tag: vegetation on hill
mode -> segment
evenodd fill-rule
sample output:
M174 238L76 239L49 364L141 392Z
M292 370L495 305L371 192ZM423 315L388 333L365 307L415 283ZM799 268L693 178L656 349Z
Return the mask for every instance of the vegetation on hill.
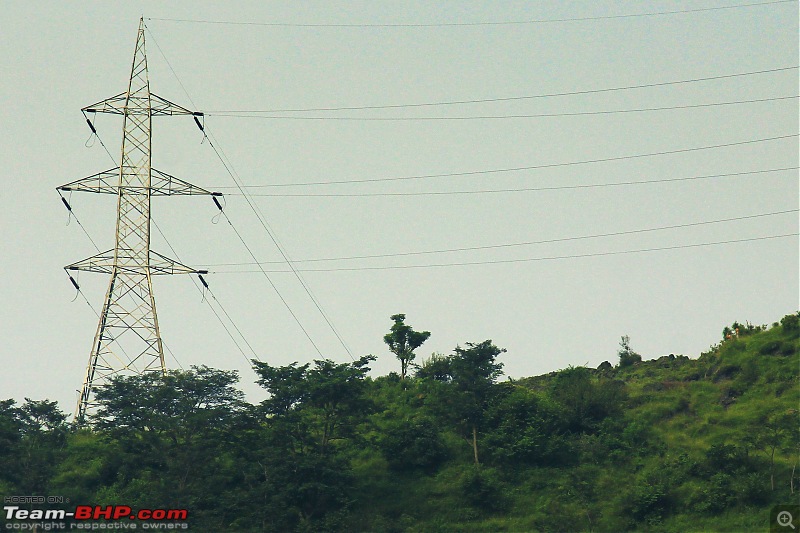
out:
M138 508L188 508L190 528L200 531L690 531L767 531L770 507L800 501L800 312L768 327L737 324L724 328L722 341L696 359L673 354L644 362L623 336L616 365L606 361L597 368L573 367L549 374L517 380L502 379L502 350L489 340L456 347L451 355L435 354L415 365L415 351L431 333L414 331L399 314L384 341L401 362L401 373L374 378L367 376L373 355L346 364L322 360L279 367L253 362L257 382L269 392L269 399L255 406L244 401L235 373L200 366L184 371L119 378L96 393L100 408L86 426L72 426L54 402L26 400L19 406L12 400L0 401L0 493L7 495L64 495L74 504L120 504Z

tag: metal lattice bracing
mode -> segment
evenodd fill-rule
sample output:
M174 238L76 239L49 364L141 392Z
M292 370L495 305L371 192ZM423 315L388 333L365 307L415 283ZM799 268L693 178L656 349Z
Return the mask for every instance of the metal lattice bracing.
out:
M107 113L123 115L123 134L120 166L61 186L58 190L115 194L117 198L115 248L64 267L68 270L80 270L110 274L110 279L89 359L76 411L76 419L82 421L87 413L94 408L93 388L118 374L140 374L151 371L166 372L166 366L153 293L152 276L162 274L203 273L150 250L151 198L157 196L215 194L151 168L151 133L153 116L200 115L150 93L145 46L144 22L140 20L128 91L82 109L86 113Z

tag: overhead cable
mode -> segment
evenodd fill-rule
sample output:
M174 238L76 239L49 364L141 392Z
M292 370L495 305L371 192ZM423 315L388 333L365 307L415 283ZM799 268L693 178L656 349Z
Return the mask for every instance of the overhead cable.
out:
M213 110L205 111L204 114L238 113L269 113L292 112L334 111L367 110L443 106L501 102L547 98L601 93L685 84L733 78L765 74L799 69L797 65L719 75L651 83L617 86L605 88L588 89L506 97L426 102L360 106L315 107L303 108L292 108L265 110Z
M381 192L367 193L249 193L250 196L259 197L378 197L456 195L491 194L508 193L568 190L628 186L642 185L713 179L718 178L737 177L786 171L791 170L798 170L799 166L730 173L646 180L566 185L493 189L446 191ZM245 189L254 189L268 187L271 185L245 185ZM230 196L236 196L242 193L226 193ZM235 187L219 187L219 189L226 189Z
M772 0L772 1L700 8L661 11L642 13L630 13L626 14L527 20L429 23L299 23L277 22L231 21L200 19L165 18L148 17L146 20L217 25L258 26L275 27L320 28L426 28L449 27L502 26L595 21L676 15L768 6L777 4L792 3L797 3L797 0Z
M96 243L75 213L71 205L58 189L56 189L60 197L62 202L65 206L68 211L70 216L75 219L76 222L79 226L83 232L92 244L98 253L102 251L101 250Z
M356 271L396 270L430 268L463 266L519 263L610 256L649 252L685 249L748 242L760 241L790 237L799 235L798 232L757 237L690 244L627 250L555 256L548 256L524 258L444 263L408 265L374 266L300 269L301 272L318 272L322 273ZM260 272L260 270L235 270L230 271L212 271L216 274L238 274ZM269 273L291 273L287 270L268 270Z
M761 143L798 137L797 133L784 135L703 146L617 156L553 163L469 171L389 177L340 180L294 183L264 184L260 187L286 187L309 186L396 181L414 180L475 175L512 172L548 168L563 167L626 160L708 150Z
M797 99L797 95L779 97L683 105L628 109L573 112L526 114L455 116L388 117L326 116L267 115L263 114L246 114L249 112L228 112L206 113L206 116L256 119L267 120L296 120L319 121L413 121L484 120L500 120L530 118L545 118L623 114L672 110L681 110L768 102Z
M447 253L516 247L601 238L636 234L685 228L761 218L800 212L799 208L786 210L720 219L629 230L586 235L509 243L419 251L402 252L336 257L300 259L293 262L297 263L326 262L395 257L438 254ZM249 266L255 263L218 263L205 265L209 267L234 266ZM279 264L279 261L261 262L261 264Z
M322 357L320 350L287 302L267 274L263 272L265 277L318 354ZM236 185L240 185L235 175L235 171L223 157L206 131L205 126L195 121L225 169ZM170 70L193 106L197 107L174 69L152 33L148 27L148 31ZM341 339L330 321L325 314L305 283L301 280L303 287L338 338L352 359L353 357L350 351ZM285 253L278 244L276 238L269 230L259 210L245 197L248 203L258 219L278 248L281 254L286 258ZM215 198L215 203L251 256L254 261L258 261L254 254L241 235L224 212ZM299 274L295 274L299 279ZM287 258L287 262L291 265Z
M295 267L292 261L272 230L258 207L248 197L245 191L241 186L240 181L234 174L234 170L229 160L227 162L215 145L217 139L209 132L207 136L209 143L213 150L255 214L261 225L276 247L284 261L288 265L305 292L349 356L354 361L354 356L334 325L305 281ZM281 295L278 293L289 311L321 357L321 353L312 339ZM255 261L257 260L247 244L228 218L224 211L219 209ZM268 277L267 272L262 272L269 282L277 293L277 288Z
M260 270L281 301L316 351L319 356L322 357L321 351L299 319L267 273L262 267ZM219 210L241 242L257 266L260 264L254 253L237 229L230 220L224 210Z
M196 281L190 275L190 279L197 290L203 295L207 292L211 297L228 320L257 361L261 361L256 351L247 339L238 326L206 282L201 275L197 275L204 288L199 287ZM253 364L225 323L209 300L204 298L212 312L249 366ZM158 225L155 220L152 220L154 226L165 242L177 261L181 262L180 256L171 244L164 233Z

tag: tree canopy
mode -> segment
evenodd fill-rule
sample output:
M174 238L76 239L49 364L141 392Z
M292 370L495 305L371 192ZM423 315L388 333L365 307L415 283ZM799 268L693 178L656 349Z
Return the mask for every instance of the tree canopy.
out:
M394 322L389 333L384 336L384 341L388 346L390 350L397 358L401 363L401 379L405 379L409 365L415 358L414 350L420 347L432 334L428 331L418 332L413 330L413 328L405 323L405 314L397 314L390 317Z

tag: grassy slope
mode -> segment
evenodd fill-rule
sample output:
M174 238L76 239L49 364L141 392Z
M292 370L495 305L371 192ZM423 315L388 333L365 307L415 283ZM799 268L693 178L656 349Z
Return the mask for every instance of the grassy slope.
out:
M628 428L638 429L640 444L634 448L604 455L602 442L595 436L576 436L574 445L581 461L569 467L482 468L487 481L486 498L495 502L487 506L471 506L464 500L462 487L469 481L471 456L467 443L450 432L445 435L452 456L436 473L392 472L381 455L367 450L353 460L358 489L352 529L386 531L740 531L767 530L770 506L798 500L797 479L793 497L788 484L798 451L780 450L775 457L776 491L769 490L769 455L745 444L748 436L752 436L770 415L792 411L796 421L800 398L800 356L796 332L785 332L781 325L725 341L695 360L680 356L646 361L629 368L611 370L611 377L626 382L629 398L623 418ZM732 445L752 457L750 474L732 470L729 477L708 471L708 450L714 445ZM731 488L730 483L748 474L755 496L741 503L741 487ZM553 375L521 380L521 386L545 388ZM726 505L714 507L725 495L730 498ZM641 512L649 505L657 511Z

